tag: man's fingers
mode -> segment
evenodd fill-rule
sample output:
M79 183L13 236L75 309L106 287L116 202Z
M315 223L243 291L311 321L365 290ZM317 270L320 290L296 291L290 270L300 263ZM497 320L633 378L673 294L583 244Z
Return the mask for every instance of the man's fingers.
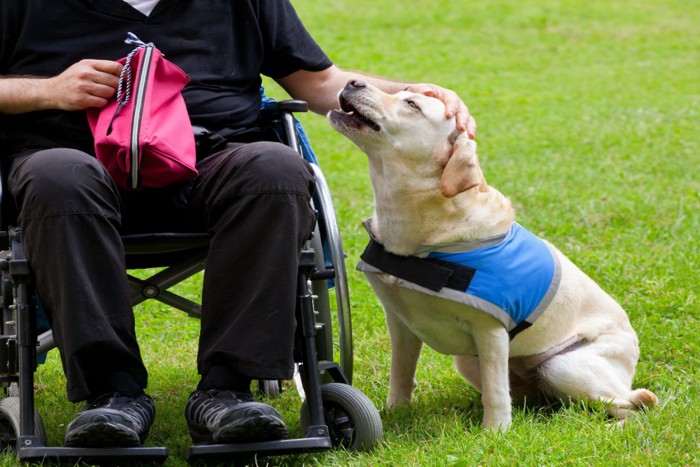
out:
M457 130L464 132L466 130L470 137L473 138L476 130L476 125L474 120L471 116L467 107L457 94L450 91L445 98L446 111L445 114L446 118L455 118Z
M445 105L445 117L449 119L455 118L457 129L462 132L466 131L469 137L473 139L476 132L476 122L471 116L467 107L458 94L451 90L436 85L424 83L410 85L407 89L413 92L420 93L441 100Z
M476 134L477 126L475 119L470 115L469 116L466 123L466 130L468 135L470 139L474 139Z
M122 70L123 66L121 63L115 61L105 60L84 60L89 64L96 70L113 75L117 77L119 76Z
M108 86L116 90L119 81L119 77L123 66L119 63L114 61L100 60L83 60L81 63L85 66L83 79L85 79L101 85Z
M87 92L92 95L98 97L104 98L106 99L111 97L117 92L114 86L95 83Z
M120 73L123 67L117 62L105 60L95 60L85 59L73 65L60 74L50 79L50 92L54 99L56 108L72 111L81 110L92 107L103 107L107 102L117 91Z

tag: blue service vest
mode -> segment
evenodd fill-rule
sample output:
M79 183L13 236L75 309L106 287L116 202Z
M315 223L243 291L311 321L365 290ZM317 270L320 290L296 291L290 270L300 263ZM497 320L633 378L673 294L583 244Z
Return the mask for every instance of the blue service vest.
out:
M495 317L506 327L512 338L519 332L531 326L549 304L559 286L561 271L560 263L551 246L515 222L505 236L483 241L459 243L444 245L425 245L415 257L403 257L387 252L372 238L357 269L367 273L386 272L399 278L398 282L400 286L463 303L483 311ZM444 278L435 280L436 275Z

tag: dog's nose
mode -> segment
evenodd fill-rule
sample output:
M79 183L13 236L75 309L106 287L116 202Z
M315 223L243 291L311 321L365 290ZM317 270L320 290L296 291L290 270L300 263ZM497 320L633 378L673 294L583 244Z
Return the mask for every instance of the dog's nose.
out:
M363 88L367 87L367 84L363 81L357 79L353 79L348 82L346 87L351 88Z

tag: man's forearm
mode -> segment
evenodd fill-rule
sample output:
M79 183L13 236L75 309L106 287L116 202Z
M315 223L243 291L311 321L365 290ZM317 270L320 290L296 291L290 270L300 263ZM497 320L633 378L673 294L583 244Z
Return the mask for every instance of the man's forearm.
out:
M69 111L83 110L92 107L103 107L116 92L118 86L122 65L115 61L86 59L76 63L57 75L49 78L33 77L0 77L0 113L20 113L48 109L57 109Z
M23 113L51 108L51 101L50 96L47 92L47 80L44 78L22 77L0 77L0 113L13 114Z
M392 94L403 90L409 83L397 81L353 71L349 71L344 73L348 76L343 81L343 85L352 79L358 79L376 87L387 93Z
M388 93L398 92L405 87L406 83L397 82L383 78L373 76L358 72L342 70L332 65L329 69L318 72L299 71L278 81L293 98L304 100L308 102L311 110L318 113L323 114L339 107L338 95L349 80L358 79L373 85Z

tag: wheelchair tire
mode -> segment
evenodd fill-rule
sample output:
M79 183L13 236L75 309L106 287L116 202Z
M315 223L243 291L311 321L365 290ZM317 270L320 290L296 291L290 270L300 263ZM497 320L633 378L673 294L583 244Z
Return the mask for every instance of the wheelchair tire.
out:
M325 360L334 361L333 336L333 321L331 317L333 312L333 306L331 303L328 282L326 279L316 280L311 282L311 289L314 300L314 304L315 318L317 323L324 323L320 331L324 335L317 335L317 351L320 360ZM325 268L322 242L319 227L317 224L309 244L315 252L315 260L317 268L321 269Z
M329 383L321 386L321 392L325 422L329 429L331 439L334 447L357 451L370 451L382 441L383 435L383 427L381 418L377 409L370 399L355 387L341 383ZM308 405L308 400L304 400L301 410L300 424L302 429L305 433L310 425Z
M14 289L7 273L3 272L0 278L0 305L2 308L2 321L0 324L0 330L4 335L13 334L14 332L14 325L7 323L15 323L15 317L12 308L14 300Z
M335 212L327 183L319 165L311 164L315 174L317 185L314 194L314 206L323 213L323 224L325 228L325 235L328 245L328 253L330 257L325 259L331 260L335 274L335 297L338 328L337 332L340 358L339 363L348 383L352 384L353 370L353 352L351 315L347 275L345 264L345 255L343 251ZM325 321L330 332L330 321Z
M282 382L277 380L258 380L258 392L263 395L270 398L275 398L279 396L283 391Z
M17 438L20 431L20 402L18 397L13 396L0 399L0 452L8 450L15 453L17 449ZM35 435L43 445L46 445L46 433L43 423L39 414L35 410L34 415Z

